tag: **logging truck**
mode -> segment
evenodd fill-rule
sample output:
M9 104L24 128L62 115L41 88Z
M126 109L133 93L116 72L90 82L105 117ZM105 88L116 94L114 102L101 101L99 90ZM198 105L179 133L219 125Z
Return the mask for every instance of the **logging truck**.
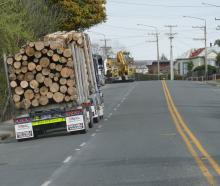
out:
M73 32L58 32L45 36L42 41L30 42L23 46L18 53L5 57L5 66L8 77L7 77L9 92L11 96L11 101L14 106L14 121L16 138L18 141L29 138L33 138L46 133L56 128L63 129L69 133L79 131L85 133L92 127L94 122L98 122L103 118L104 112L104 105L103 96L97 84L95 70L92 53L90 40L88 34Z

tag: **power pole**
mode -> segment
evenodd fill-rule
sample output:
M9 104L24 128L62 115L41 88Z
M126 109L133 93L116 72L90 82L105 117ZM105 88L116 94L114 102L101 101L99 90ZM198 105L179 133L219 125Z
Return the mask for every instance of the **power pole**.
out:
M207 48L207 27L206 22L205 20L205 25L203 26L195 26L192 28L202 29L204 32L204 38L194 38L194 40L200 41L204 41L205 53L204 59L205 69L205 80L207 80L208 70L207 55L208 55Z
M168 27L170 31L170 32L165 35L168 35L169 36L170 42L170 80L174 80L174 73L173 62L174 64L173 59L173 42L174 36L178 33L173 33L173 28L178 26L174 25L167 25L164 27Z
M197 38L193 40L204 40L205 48L205 55L204 59L205 67L205 75L204 73L205 77L205 80L207 80L208 71L207 58L207 28L206 19L198 17L186 16L182 16L185 18L197 19L198 20L204 21L204 26L197 26L192 28L198 28L204 30L204 38ZM217 5L215 5L203 3L204 5L215 6Z
M106 38L100 41L104 41L104 46L100 48L103 48L105 58L107 59L108 57L108 51L109 47L107 46L107 42L111 40L110 39L106 39Z
M152 35L156 37L156 40L154 41L147 41L150 42L156 42L157 44L157 70L158 80L160 80L160 61L159 46L159 33L157 32L155 33L149 33L149 35Z

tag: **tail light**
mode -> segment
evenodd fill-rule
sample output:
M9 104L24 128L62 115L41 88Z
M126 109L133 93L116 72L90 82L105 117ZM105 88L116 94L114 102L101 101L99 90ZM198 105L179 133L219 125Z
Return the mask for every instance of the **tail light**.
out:
M15 119L14 120L14 121L16 124L29 123L31 122L31 118L17 118Z
M78 110L68 111L65 113L67 117L77 115L82 115L83 114L83 110L81 109Z
M88 102L89 103L82 103L83 108L84 107L88 107L92 106L92 103Z

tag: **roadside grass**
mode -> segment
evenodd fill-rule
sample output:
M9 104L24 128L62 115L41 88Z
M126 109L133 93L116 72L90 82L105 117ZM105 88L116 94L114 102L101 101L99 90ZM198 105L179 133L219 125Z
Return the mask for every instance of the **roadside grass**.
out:
M0 119L2 114L1 112L3 109L5 102L6 97L5 92L6 94L5 90L6 92L6 86L7 88L6 83L5 74L3 70L1 68L0 71Z

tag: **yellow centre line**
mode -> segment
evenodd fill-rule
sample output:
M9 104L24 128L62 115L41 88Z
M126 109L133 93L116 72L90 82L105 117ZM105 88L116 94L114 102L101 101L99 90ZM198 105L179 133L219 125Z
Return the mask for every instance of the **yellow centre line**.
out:
M187 124L186 124L176 108L169 91L167 86L165 82L164 81L165 88L167 92L168 97L172 106L174 110L174 112L180 122L181 125L195 145L203 156L206 157L209 162L217 174L220 176L220 168L218 164L204 148L199 141L191 131L188 127Z
M210 185L216 185L215 182L214 178L204 163L199 157L199 156L195 150L190 142L190 139L198 149L199 149L200 148L202 147L203 151L198 150L208 159L208 157L212 159L213 160L209 154L205 151L205 150L199 142L192 133L189 129L184 122L182 118L178 112L174 104L168 89L166 84L165 81L162 81L162 84L164 93L170 113L175 124L177 130L181 136L187 147L187 148L195 160L198 166ZM212 166L215 171L216 166L219 167L217 166L219 165L215 164L215 168ZM202 152L206 152L205 154L202 153ZM194 138L190 138L193 136L194 136ZM198 148L198 144L200 144ZM204 155L206 155L208 154L208 156L206 156ZM183 130L184 128L185 132ZM186 131L187 135L185 133Z

